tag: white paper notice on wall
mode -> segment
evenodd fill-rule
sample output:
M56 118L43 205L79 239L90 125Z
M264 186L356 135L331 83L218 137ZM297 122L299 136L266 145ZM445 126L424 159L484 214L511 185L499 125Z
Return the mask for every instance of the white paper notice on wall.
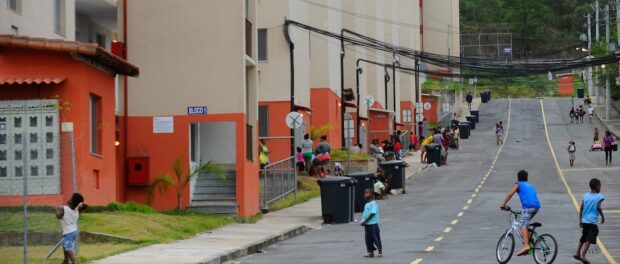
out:
M173 117L153 117L153 132L154 134L165 133L173 133L174 131L174 124Z

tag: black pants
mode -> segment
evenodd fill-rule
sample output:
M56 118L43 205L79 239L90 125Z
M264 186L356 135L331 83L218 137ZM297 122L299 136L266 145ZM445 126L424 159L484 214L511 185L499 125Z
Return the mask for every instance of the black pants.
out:
M612 148L611 146L607 146L604 148L605 154L606 162L609 162L610 163L612 159Z
M379 226L378 224L375 224L371 225L365 225L365 241L367 249L367 252L373 252L377 249L381 254L382 252L382 246L380 236L380 231Z

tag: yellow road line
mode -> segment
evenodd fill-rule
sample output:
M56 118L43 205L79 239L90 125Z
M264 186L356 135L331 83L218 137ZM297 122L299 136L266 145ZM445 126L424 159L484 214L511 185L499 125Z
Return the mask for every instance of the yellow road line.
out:
M417 259L413 261L409 264L418 264L422 263L423 259Z
M473 200L471 199L470 198L467 202L467 204L471 204Z
M451 223L451 225L456 225L458 222L458 220L453 220Z
M605 210L602 212L609 214L620 214L620 210Z
M469 207L468 206L464 206L463 209L463 210L467 210Z
M540 100L540 104L544 126L545 133L548 145L556 167L556 169L561 178L562 181L576 210L579 211L579 204L570 187L567 181L561 168L554 150L550 140L546 119L545 115L544 106L543 100ZM609 253L606 247L600 239L601 238L597 238L597 243L601 252L607 259L611 264L618 264L614 257Z
M433 251L434 250L434 246L430 246L426 248L425 251L425 252L429 253Z
M464 213L464 211L463 213L462 211L458 213L458 217L462 217Z
M475 193L471 195L472 198L476 197L476 194Z
M438 242L439 242L443 240L443 237L439 236L441 237L438 237L433 241Z
M476 187L475 192L478 193L480 189L478 187L477 189Z
M576 171L592 171L596 170L605 171L611 171L620 170L620 167L593 167L589 168L577 168L563 169L561 170L565 172Z
M448 233L453 229L450 227L448 227L444 229L444 233Z

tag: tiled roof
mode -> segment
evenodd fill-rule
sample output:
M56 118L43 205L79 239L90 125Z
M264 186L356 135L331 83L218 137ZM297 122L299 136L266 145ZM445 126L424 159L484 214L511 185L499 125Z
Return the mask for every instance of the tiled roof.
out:
M65 76L0 76L0 85L24 84L30 85L31 84L59 84L65 80Z
M116 73L131 76L138 76L139 72L138 67L115 55L101 47L95 43L87 43L75 41L68 41L60 39L35 38L26 36L12 35L0 35L0 47L14 47L61 52L83 55L91 59L95 62L103 66Z

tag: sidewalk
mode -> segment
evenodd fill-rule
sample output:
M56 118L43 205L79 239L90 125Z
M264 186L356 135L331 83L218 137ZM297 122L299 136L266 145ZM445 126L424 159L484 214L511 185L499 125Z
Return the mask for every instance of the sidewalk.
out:
M467 121L465 117L470 115L470 111L468 107L467 102L463 102L461 108L459 112L458 110L458 117L459 121ZM481 98L479 97L477 97L473 99L471 105L471 110L479 110L481 103Z
M98 264L149 263L161 264L168 263L193 263L218 264L261 251L268 246L302 234L308 231L322 228L321 205L320 197L307 202L288 208L266 214L256 224L233 224L187 239L168 244L156 244L93 262ZM426 164L420 164L420 151L409 153L404 159L409 165L405 168L407 180L411 178L426 168Z
M594 108L595 115L604 125L609 131L617 137L620 137L620 113L618 109L620 109L620 101L616 101L614 107L614 102L612 102L610 112L610 116L609 120L605 120L605 102L604 98L601 98L601 104L599 105L595 104L597 98L593 97L592 99L593 101L592 105ZM601 130L601 134L605 132ZM583 121L586 122L588 121Z

